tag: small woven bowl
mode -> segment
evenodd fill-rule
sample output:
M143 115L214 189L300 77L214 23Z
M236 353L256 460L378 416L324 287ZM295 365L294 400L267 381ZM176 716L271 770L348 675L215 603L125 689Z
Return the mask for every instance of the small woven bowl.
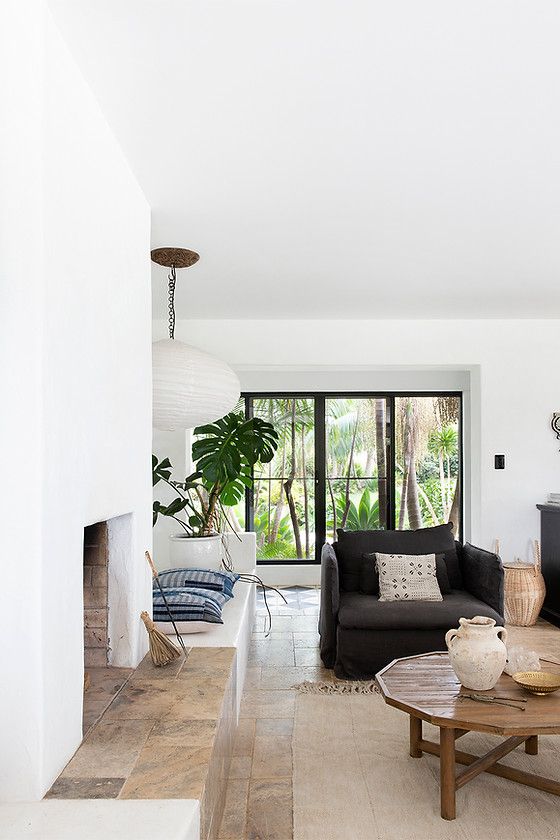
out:
M533 694L541 696L551 693L560 689L560 675L544 671L537 671L535 672L519 672L512 675L513 680L522 687Z

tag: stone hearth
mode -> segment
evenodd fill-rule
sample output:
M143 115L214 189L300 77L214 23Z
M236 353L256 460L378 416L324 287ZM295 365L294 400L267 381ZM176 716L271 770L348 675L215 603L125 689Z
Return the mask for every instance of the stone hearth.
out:
M149 654L131 675L91 730L47 795L48 799L116 799L141 800L188 799L201 801L201 838L215 838L221 820L236 725L236 648L190 648L187 660L182 657L164 668L153 667Z

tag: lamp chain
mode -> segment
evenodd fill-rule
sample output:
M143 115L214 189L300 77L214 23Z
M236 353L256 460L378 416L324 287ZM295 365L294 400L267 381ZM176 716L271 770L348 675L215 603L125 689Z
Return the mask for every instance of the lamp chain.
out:
M172 263L170 273L168 276L168 310L169 314L168 318L169 338L174 340L175 324L175 307L174 302L176 278L175 266Z

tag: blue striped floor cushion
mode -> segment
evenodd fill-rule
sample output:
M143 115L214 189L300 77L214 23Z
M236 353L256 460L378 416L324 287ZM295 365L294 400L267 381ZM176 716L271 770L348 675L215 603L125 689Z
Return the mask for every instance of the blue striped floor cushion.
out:
M212 590L222 592L229 597L233 597L233 588L240 576L232 572L193 568L168 569L159 573L159 580L162 587L180 588L185 587L196 589Z
M222 593L210 590L166 587L162 587L173 618L176 623L183 622L204 622L208 624L223 624L222 615L222 608L229 598ZM153 590L153 615L154 621L171 625L171 620L163 598L158 589Z

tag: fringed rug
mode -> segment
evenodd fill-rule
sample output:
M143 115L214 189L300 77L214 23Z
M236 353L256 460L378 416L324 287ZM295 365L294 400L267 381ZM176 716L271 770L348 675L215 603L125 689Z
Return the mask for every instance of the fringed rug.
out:
M339 681L335 682L321 681L305 681L292 687L302 694L338 695L357 694L361 695L379 693L379 689L375 681Z
M408 716L386 705L371 682L369 693L350 688L356 684L340 682L330 684L304 683L297 694L293 744L293 786L294 840L536 840L560 840L560 798L484 773L460 790L457 796L457 820L448 823L440 818L439 763L437 758L425 755L419 759L408 757ZM540 736L538 756L527 756L521 747L505 758L503 762L551 778L560 779L560 736ZM500 743L498 738L479 733L468 733L461 740L461 749L480 755ZM424 723L425 737L437 741L438 730Z

